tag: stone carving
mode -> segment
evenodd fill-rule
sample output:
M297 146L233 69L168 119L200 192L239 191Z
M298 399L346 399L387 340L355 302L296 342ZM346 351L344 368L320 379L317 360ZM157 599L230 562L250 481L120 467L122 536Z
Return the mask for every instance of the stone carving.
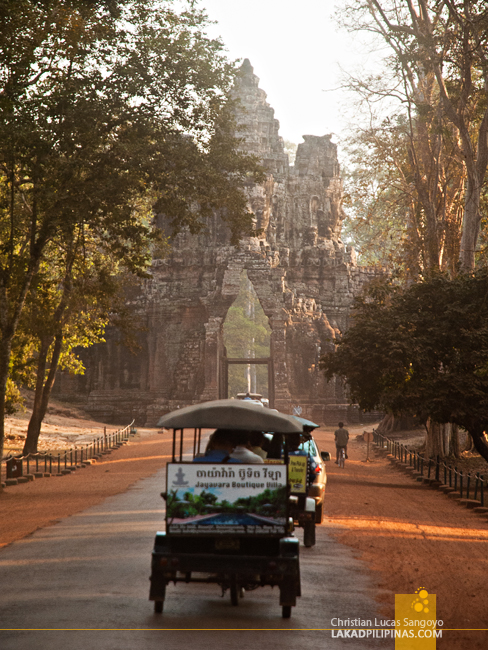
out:
M270 324L274 383L274 407L291 414L293 405L301 405L303 416L322 422L353 419L340 382L326 382L318 367L319 358L337 332L347 328L352 298L375 273L374 269L357 267L353 249L341 242L342 205L342 187L336 147L329 136L305 135L298 148L294 166L290 166L279 132L279 125L249 61L245 60L234 91L241 103L236 118L242 126L243 149L260 156L268 172L266 183L249 189L249 204L256 217L256 226L263 229L263 236L243 240L239 248L230 245L227 228L216 214L208 222L207 227L199 236L183 232L173 238L171 254L167 258L154 260L151 277L131 299L134 316L144 329L140 337L141 348L135 355L116 343L116 333L108 333L107 344L95 346L85 354L86 375L74 383L61 375L56 390L59 397L78 397L92 414L108 421L124 422L134 416L139 424L154 425L164 412L193 403L222 397L222 379L224 351L222 329L227 311L238 295L241 271L246 270ZM164 227L164 217L159 217L159 224Z

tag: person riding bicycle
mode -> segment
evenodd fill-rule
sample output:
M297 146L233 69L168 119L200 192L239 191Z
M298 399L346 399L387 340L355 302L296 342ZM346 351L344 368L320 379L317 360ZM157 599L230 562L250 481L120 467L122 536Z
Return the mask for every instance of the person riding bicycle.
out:
M335 464L339 464L339 457L341 449L344 448L345 458L348 459L347 452L347 446L349 438L349 432L344 427L343 423L339 422L338 427L334 434L336 446L336 459Z

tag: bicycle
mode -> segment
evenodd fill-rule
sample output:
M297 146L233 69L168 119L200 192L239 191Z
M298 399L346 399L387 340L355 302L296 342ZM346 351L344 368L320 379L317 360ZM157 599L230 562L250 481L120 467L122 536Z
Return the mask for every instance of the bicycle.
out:
M339 467L344 468L345 466L345 458L346 456L344 447L341 447L339 451Z

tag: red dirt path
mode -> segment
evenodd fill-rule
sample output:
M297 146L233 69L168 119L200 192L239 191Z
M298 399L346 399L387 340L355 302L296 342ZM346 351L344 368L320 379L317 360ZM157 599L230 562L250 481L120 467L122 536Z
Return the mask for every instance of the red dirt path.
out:
M488 520L458 505L444 495L420 484L391 466L387 460L370 452L373 462L366 463L366 445L355 440L355 435L364 432L363 428L349 428L352 440L349 446L349 458L342 470L332 461L328 466L328 483L324 524L339 541L357 550L359 556L372 571L377 584L383 615L394 619L394 593L412 593L421 586L437 596L437 618L444 621L443 639L436 642L439 650L484 650L488 645L488 591L486 585L488 573ZM103 501L106 497L122 492L139 479L153 474L167 462L170 451L169 436L143 431L129 443L94 465L64 477L53 477L7 488L0 495L0 547L6 545L56 521ZM314 435L321 449L334 451L332 430L321 429ZM448 631L482 627L484 631Z
M357 549L358 555L375 573L385 616L394 619L394 593L412 594L421 586L437 596L437 618L444 621L443 639L436 642L439 650L485 650L488 646L488 520L486 515L480 516L455 503L445 495L421 484L391 465L387 459L370 452L373 463L366 462L366 443L355 441L355 435L364 431L364 427L356 430L349 428L353 441L349 446L349 458L343 470L331 462L328 473L327 516L326 525L340 542ZM319 431L316 436L320 449L334 450L332 432ZM447 631L481 627L485 631L467 632Z

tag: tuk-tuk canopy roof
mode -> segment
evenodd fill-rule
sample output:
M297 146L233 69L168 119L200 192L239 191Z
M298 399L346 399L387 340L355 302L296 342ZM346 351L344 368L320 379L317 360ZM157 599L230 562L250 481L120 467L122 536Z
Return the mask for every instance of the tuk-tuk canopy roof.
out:
M176 410L161 417L158 423L159 427L176 429L191 428L215 428L237 430L247 430L282 433L303 433L303 427L296 418L245 400L225 399L202 403Z
M305 431L315 429L319 427L319 425L309 420L295 415L296 416L292 416L301 424L302 424Z

